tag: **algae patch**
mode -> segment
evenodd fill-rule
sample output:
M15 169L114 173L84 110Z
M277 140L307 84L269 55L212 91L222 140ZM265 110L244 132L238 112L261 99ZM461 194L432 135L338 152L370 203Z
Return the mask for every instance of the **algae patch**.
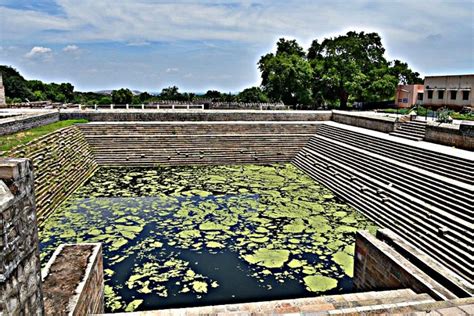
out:
M309 291L321 293L347 290L353 267L354 238L356 229L368 229L373 232L376 226L366 218L349 206L338 201L329 190L317 183L291 164L255 165L230 166L127 168L102 168L46 221L40 233L41 258L44 263L60 243L99 242L103 245L106 311L113 312L149 308L161 309L179 301L192 305L204 298L225 297L232 303L234 296L232 283L249 280L247 291L259 293L256 297L272 298L272 291L283 293L287 287L290 296L300 289L302 297ZM222 270L231 271L226 275L220 276Z

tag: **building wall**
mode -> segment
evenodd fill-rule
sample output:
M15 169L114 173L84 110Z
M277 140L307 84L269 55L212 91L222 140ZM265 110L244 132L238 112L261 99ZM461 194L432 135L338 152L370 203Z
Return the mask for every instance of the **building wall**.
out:
M458 76L431 76L425 77L425 89L423 101L423 105L430 107L438 107L447 106L453 108L461 108L465 106L474 107L474 98L472 90L474 86L474 75L460 75ZM463 91L466 91L469 95L467 100L463 100ZM456 93L455 100L451 99L451 92ZM442 91L442 97L438 94ZM429 98L431 93L432 91L432 98Z
M424 85L419 84L417 85L399 85L396 92L395 99L395 104L399 107L403 108L410 107L416 104L418 99L418 93L423 93L424 91Z
M33 169L32 164L26 159L0 159L0 315L43 315L43 301L41 287L40 263L38 245L38 233L36 220Z

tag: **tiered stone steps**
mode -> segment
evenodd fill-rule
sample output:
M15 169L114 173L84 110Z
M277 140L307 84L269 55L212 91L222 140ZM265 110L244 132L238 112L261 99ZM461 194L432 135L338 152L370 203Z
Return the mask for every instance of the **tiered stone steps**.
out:
M174 122L128 123L99 123L85 124L80 127L92 149L98 165L115 166L152 166L157 164L165 166L170 165L200 165L254 163L259 164L278 162L289 162L300 149L304 146L320 124L304 123L242 122Z
M426 126L426 122L418 121L410 121L402 123L401 123L399 127L393 132L389 133L391 135L408 139L416 141L420 141L424 139L425 135Z
M71 126L56 131L36 139L26 144L14 148L7 153L7 157L28 158L33 162L34 172L36 206L38 223L41 225L49 215L53 213L66 198L71 194L86 180L95 172L97 165L92 154L89 146L80 130L75 126Z
M123 315L171 316L178 315L182 316L195 315L279 315L285 314L298 315L319 315L342 314L354 313L358 311L384 311L391 308L404 307L414 307L418 305L432 303L436 302L429 295L425 294L417 294L409 289L370 292L351 294L334 295L308 298L274 301L268 301L253 303L247 303L176 309L160 310L143 312L129 313Z
M316 134L328 137L353 146L364 149L395 160L425 169L455 180L469 184L474 184L474 162L469 159L444 153L438 151L426 150L415 143L409 144L400 142L395 138L391 139L387 136L387 138L377 137L367 133L366 130L354 128L347 128L343 125L335 123L328 123L320 125Z
M358 137L354 132L333 126L322 125L317 135L313 136L306 147L295 158L293 163L318 181L324 184L349 203L382 226L390 228L438 261L443 265L468 280L472 280L474 276L472 269L474 262L472 253L474 236L472 217L474 219L473 202L474 191L473 185L441 175L433 168L429 171L413 163L414 158L403 152L413 151L411 147L395 143L396 153L390 146L382 147L376 137ZM450 165L462 170L466 161L457 162L457 157L451 157ZM428 157L436 154L417 148L416 155ZM472 168L474 162L467 160Z

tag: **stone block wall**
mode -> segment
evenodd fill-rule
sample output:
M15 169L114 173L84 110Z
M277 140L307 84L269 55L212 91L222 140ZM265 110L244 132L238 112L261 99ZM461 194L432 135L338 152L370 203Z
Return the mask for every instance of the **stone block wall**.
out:
M27 144L12 149L7 155L11 157L31 159L34 167L37 215L39 225L71 194L86 180L93 174L97 166L88 144L83 135L76 126L71 126L59 130L34 140Z
M49 112L51 113L28 115L14 116L10 118L0 119L0 135L5 135L12 134L17 132L24 131L36 127L42 126L53 123L59 121L59 112Z
M392 117L374 116L370 116L347 112L337 111L333 111L332 118L333 121L340 123L358 127L374 130L386 133L393 132L397 125L396 119Z
M436 123L430 123L426 125L425 139L423 140L449 146L453 146L458 148L470 150L474 150L474 122L463 122L463 124L459 125Z
M63 244L58 247L42 272L45 312L47 315L59 314L78 315L76 316L95 314L104 312L104 288L103 267L102 248L100 243L82 243L80 244Z
M0 159L0 315L42 315L43 309L41 286L40 264L38 246L38 234L36 220L33 168L31 163L26 159Z
M174 110L164 110L160 111L152 110L135 111L113 110L85 111L71 110L66 111L62 111L60 115L61 120L76 119L86 119L91 122L98 121L138 121L142 122L147 121L327 121L331 119L332 111L282 111L222 110Z
M365 231L357 231L356 241L354 269L354 287L356 291L361 292L376 290L388 290L409 288L418 293L427 293L433 298L441 300L458 298L454 294L436 280L429 276L399 253L387 244Z

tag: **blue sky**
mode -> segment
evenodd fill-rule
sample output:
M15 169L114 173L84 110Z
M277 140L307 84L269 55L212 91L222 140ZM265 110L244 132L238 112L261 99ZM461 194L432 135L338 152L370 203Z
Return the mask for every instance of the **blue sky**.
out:
M252 0L187 0L165 1L143 0L0 0L0 64L12 65L29 79L73 83L78 90L87 91L125 87L145 91L158 91L170 85L177 85L181 91L204 91L211 89L233 92L261 83L256 64L260 56L273 50L278 37L295 38L307 49L312 40L345 33L350 30L376 32L381 35L389 59L401 59L423 75L474 73L474 1L457 1L389 0L385 1L345 0L288 0L284 1Z

